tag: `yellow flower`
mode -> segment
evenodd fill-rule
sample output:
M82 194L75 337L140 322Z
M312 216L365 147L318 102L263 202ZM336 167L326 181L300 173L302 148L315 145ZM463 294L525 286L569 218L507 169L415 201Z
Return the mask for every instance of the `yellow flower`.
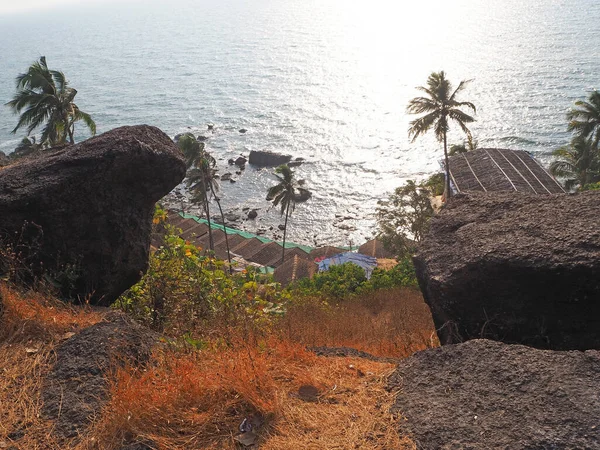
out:
M186 248L185 255L189 257L190 256L192 256L192 253L190 249L188 248L187 250Z

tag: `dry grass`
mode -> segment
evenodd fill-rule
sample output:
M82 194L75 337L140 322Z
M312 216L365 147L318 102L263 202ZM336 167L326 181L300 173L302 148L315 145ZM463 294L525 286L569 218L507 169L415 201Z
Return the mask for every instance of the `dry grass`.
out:
M379 291L351 300L343 301L339 305L331 307L324 306L320 300L308 301L290 309L280 325L280 331L285 338L311 347L320 346L340 347L345 346L355 348L379 356L402 358L429 347L439 345L429 309L424 302L420 292L414 289L399 288L391 290Z
M48 373L55 358L54 350L57 343L70 336L73 332L91 325L101 320L101 314L86 308L73 308L36 293L21 294L0 283L0 294L4 308L0 323L0 444L6 447L12 445L14 449L55 449L64 448L65 443L60 443L53 438L51 433L53 424L45 421L40 417L40 390L44 377Z
M275 450L286 449L414 449L412 442L399 436L397 422L388 412L395 396L384 389L386 375L394 368L391 364L354 359L317 357L299 345L272 339L261 346L241 346L228 350L195 352L191 354L170 351L157 355L155 366L141 373L124 370L118 371L112 390L113 396L102 415L102 419L90 433L87 448L117 449L125 441L133 438L153 441L162 449L235 449L239 423L246 417L261 417L264 424L257 430L259 448ZM304 385L315 386L321 392L316 402L301 400L297 390Z
M55 358L54 347L71 333L101 320L102 314L86 308L69 307L36 294L21 295L5 286L0 286L5 306L0 331L0 445L5 444L15 449L72 449L77 450L118 449L126 442L150 439L161 449L235 449L239 423L246 417L260 417L263 423L258 431L259 448L272 450L289 449L415 449L414 443L398 434L398 420L389 413L395 394L385 391L386 377L395 368L392 364L353 358L332 358L318 357L305 349L306 345L350 346L375 354L387 356L404 356L429 344L433 325L419 294L408 290L400 290L353 301L343 306L328 309L310 302L292 309L286 319L271 331L258 337L246 328L227 330L227 339L215 339L208 349L199 351L182 348L163 348L156 351L150 365L144 369L123 368L115 370L112 377L111 399L81 442L59 442L52 437L53 424L40 417L40 387ZM302 385L316 386L320 394L317 401L304 401L297 393Z

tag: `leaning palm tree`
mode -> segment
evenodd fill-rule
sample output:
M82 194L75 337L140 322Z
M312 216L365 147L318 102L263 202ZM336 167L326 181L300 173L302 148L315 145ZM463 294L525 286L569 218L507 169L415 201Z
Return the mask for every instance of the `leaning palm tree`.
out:
M282 250L282 256L281 263L284 263L288 218L294 210L299 193L299 185L294 176L294 172L286 165L282 165L277 167L274 174L278 181L278 184L270 188L267 195L267 200L271 201L274 207L281 206L281 215L285 215L284 232Z
M191 201L197 204L201 204L207 217L209 238L209 249L214 251L214 244L210 217L209 196L209 189L206 183L208 168L216 161L205 152L205 146L203 142L198 142L196 138L190 133L186 133L178 140L178 145L184 156L188 170L186 182L192 193Z
M586 138L582 136L575 136L570 144L554 151L552 155L557 158L551 163L550 168L551 173L555 176L565 179L564 183L567 190L571 190L577 187L582 190L588 185L600 181L600 157L596 147L593 142L593 137Z
M451 196L447 142L447 133L450 129L449 124L450 120L456 122L469 138L471 134L466 125L476 120L458 108L465 106L476 112L475 106L469 102L459 102L456 97L470 81L461 81L456 89L452 90L452 84L445 78L445 73L441 71L430 75L427 81L427 86L416 88L426 93L428 97L417 97L411 100L406 111L411 114L426 114L410 123L409 134L413 142L422 134L426 133L433 127L435 135L439 142L443 142L444 148L446 179L446 188L447 196Z
M187 185L189 186L192 193L192 202L197 203L201 203L207 215L207 219L209 226L209 248L214 251L214 241L212 235L212 229L210 225L210 214L209 203L211 194L215 200L219 209L223 225L225 227L225 219L221 204L220 199L216 194L219 190L219 186L215 176L216 174L216 160L209 153L205 151L205 146L203 142L199 142L192 134L187 133L179 139L178 144L184 155L188 169ZM228 260L231 272L233 270L231 264L231 257L227 234L225 231L225 241Z
M568 125L568 130L573 132L578 136L586 138L590 137L592 145L597 149L600 142L600 92L596 91L592 91L589 96L587 101L576 101L575 106L567 113Z
M16 113L20 115L17 125L12 132L16 133L21 127L27 127L28 136L38 127L44 125L42 130L41 143L47 142L51 145L65 144L68 137L69 143L74 144L75 122L82 121L88 128L93 136L96 131L96 125L90 115L80 110L74 102L77 91L69 86L65 76L62 72L48 69L45 57L41 56L39 61L32 64L26 73L19 75L16 79L16 87L17 91L13 99L6 104Z

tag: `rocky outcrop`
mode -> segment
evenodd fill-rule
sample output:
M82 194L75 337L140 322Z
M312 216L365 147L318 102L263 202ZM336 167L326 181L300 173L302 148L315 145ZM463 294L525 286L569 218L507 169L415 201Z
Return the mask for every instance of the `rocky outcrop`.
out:
M294 199L297 202L304 202L310 199L312 195L312 194L309 190L302 188L298 188L296 193Z
M266 167L272 167L277 166L288 163L291 159L291 155L284 155L271 152L264 151L260 151L252 150L249 155L249 164L257 166Z
M9 240L20 246L27 260L38 273L43 269L61 284L63 294L82 299L91 295L91 303L108 305L138 280L147 266L154 204L184 179L185 164L179 151L168 136L150 125L118 128L78 144L45 153L38 158L18 162L0 171L0 240Z
M414 259L418 279L426 301L430 307L441 343L451 343L482 337L503 341L559 350L580 349L600 349L600 228L597 223L600 212L600 191L571 195L523 195L512 193L483 194L454 197L432 222L430 234L421 245Z
M90 423L100 411L108 396L108 372L119 364L135 366L142 365L149 360L153 348L158 339L158 335L132 321L125 314L113 312L108 314L104 321L90 327L77 334L66 341L58 348L56 362L45 382L42 390L43 406L42 413L47 418L56 421L55 433L62 437L72 438L79 435Z
M396 372L389 378L389 389L399 391L392 411L402 416L400 434L410 434L419 449L506 449L517 450L550 449L556 450L600 448L600 402L598 398L598 386L600 382L600 352L595 350L562 352L540 350L518 345L509 345L487 340L473 340L463 344L445 346L420 352L400 362Z

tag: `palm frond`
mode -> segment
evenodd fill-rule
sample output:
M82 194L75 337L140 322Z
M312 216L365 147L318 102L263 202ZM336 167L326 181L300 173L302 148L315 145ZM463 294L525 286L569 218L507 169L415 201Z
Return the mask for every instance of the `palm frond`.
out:
M409 138L411 138L411 142L414 142L420 135L425 133L438 121L441 114L440 111L436 110L424 116L414 120L410 122L409 133Z

